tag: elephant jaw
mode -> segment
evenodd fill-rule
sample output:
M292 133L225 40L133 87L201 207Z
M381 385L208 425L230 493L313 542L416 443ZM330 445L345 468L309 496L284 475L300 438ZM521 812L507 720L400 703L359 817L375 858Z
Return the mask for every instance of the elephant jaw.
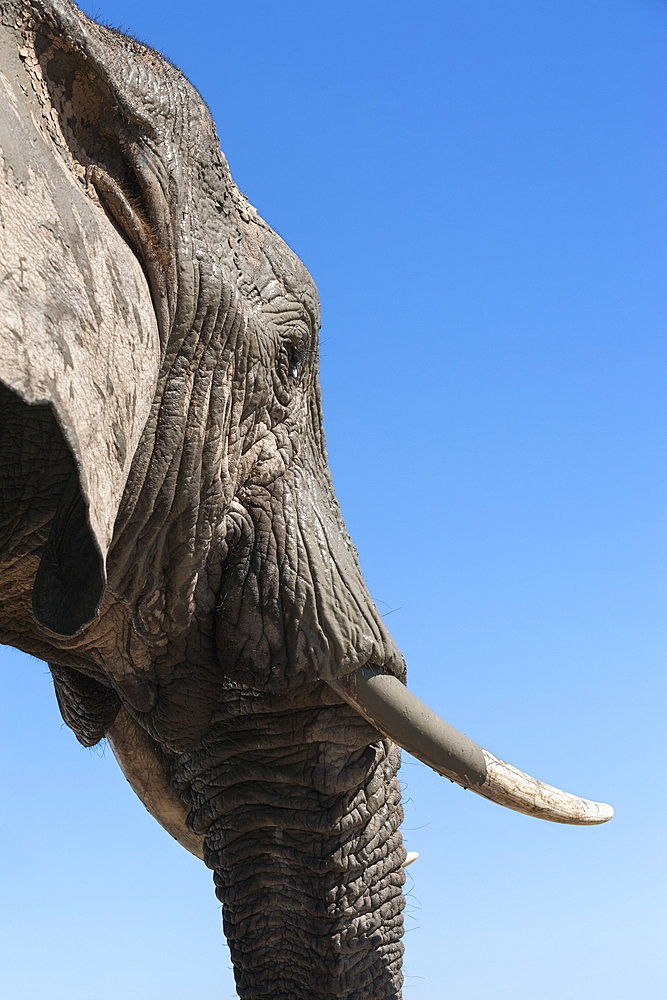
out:
M171 776L168 755L130 715L125 709L121 708L113 723L107 729L106 736L120 767L133 790L149 812L180 844L197 857L203 860L203 838L189 831L186 824L188 809L172 792L170 785Z
M513 810L553 822L576 825L596 825L608 821L615 813L611 806L578 797L539 781L499 759L447 724L413 694L395 677L368 667L363 667L342 679L328 682L335 692L354 708L379 731L443 776L481 796Z
M125 708L121 708L105 735L120 767L128 782L147 810L179 844L199 859L204 860L204 837L191 832L187 826L188 808L174 794L171 788L171 773L169 756L130 715ZM407 854L401 867L409 867L420 855L414 851Z

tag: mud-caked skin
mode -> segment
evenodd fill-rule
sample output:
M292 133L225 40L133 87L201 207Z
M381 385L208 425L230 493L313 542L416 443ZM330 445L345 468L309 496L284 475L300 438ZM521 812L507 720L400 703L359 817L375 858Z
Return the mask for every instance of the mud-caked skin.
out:
M368 664L403 677L405 667L365 587L331 487L324 448L317 372L318 300L312 280L297 257L259 217L233 184L205 103L185 78L156 52L83 16L69 0L1 0L2 217L16 222L3 227L0 320L0 640L50 661L61 714L83 744L93 745L124 711L149 734L171 762L172 790L189 808L188 827L204 839L205 862L213 869L241 997L256 1000L360 1000L400 998L403 860L397 750L337 697L325 682Z

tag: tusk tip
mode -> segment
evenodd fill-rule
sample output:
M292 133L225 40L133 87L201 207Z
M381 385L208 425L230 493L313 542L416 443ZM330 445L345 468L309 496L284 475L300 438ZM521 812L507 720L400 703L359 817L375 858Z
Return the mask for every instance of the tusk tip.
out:
M597 816L593 822L596 824L606 823L614 817L615 811L611 805L604 803L596 803L597 807Z
M419 853L412 851L406 854L406 858L402 864L402 868L406 868L419 858Z
M575 825L598 825L609 821L615 815L611 806L581 798L537 780L491 754L448 725L406 688L399 679L372 666L366 666L339 680L328 681L335 691L379 731L442 775L489 800L519 812L552 822Z

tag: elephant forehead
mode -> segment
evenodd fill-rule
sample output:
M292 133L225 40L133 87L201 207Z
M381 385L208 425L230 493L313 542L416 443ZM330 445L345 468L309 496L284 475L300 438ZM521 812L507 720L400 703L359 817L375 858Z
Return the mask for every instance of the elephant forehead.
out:
M313 330L318 330L320 318L319 299L316 286L308 270L299 257L277 233L270 228L234 185L234 192L237 196L240 244L242 252L237 255L236 263L241 277L241 290L247 299L258 308L268 305L276 305L279 300L298 303L307 314Z

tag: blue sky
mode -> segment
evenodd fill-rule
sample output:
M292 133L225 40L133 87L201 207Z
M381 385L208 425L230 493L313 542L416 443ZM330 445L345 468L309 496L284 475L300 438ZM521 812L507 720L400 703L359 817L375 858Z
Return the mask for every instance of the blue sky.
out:
M665 707L665 138L666 7L656 0L368 2L192 3L99 1L84 8L162 50L191 78L211 107L235 179L257 209L302 257L319 285L323 310L321 362L327 441L334 482L371 591L406 656L413 688L458 727L516 765L568 790L614 803L618 816L599 830L551 826L493 807L405 760L406 842L422 856L410 870L405 1000L621 1000L665 992L665 781L661 762ZM3 907L0 960L7 1000L218 1000L235 995L209 872L175 845L133 798L108 751L81 749L60 721L45 665L6 651L1 714Z

